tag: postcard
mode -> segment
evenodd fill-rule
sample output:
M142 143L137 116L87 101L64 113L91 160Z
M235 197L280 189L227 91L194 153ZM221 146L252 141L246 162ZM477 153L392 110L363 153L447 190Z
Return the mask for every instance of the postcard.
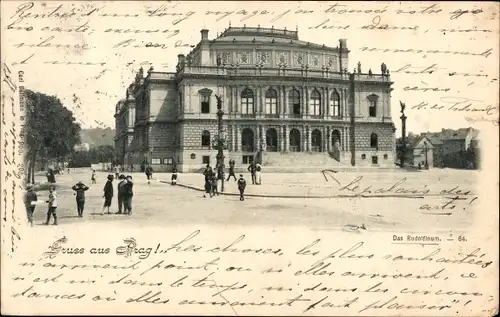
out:
M95 315L390 316L492 316L498 313L499 223L498 177L499 75L499 4L494 2L427 2L85 1L1 1L1 200L1 313L8 315Z

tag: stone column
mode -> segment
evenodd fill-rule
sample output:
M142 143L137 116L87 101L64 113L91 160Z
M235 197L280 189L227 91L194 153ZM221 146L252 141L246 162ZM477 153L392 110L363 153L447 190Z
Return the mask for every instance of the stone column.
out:
M256 128L256 133L255 137L256 136L254 140L254 149L258 151L259 150L260 136L260 125L257 125Z
M305 110L306 108L305 113L307 117L308 117L310 113L309 104L309 92L308 87L305 87Z
M233 151L237 152L239 149L239 143L240 133L240 129L238 125L235 125L235 140L234 145L235 143L235 150Z
M322 98L321 103L321 110L320 114L324 117L326 116L326 108L328 99L326 97L326 89L323 87L321 87L321 94Z
M285 136L284 125L281 125L280 128L279 140L280 148L279 146L279 151L284 152L285 150L284 145L285 147Z
M235 125L231 125L231 151L234 152L236 151L236 130L235 132L236 127Z
M239 99L238 88L237 86L233 86L234 92L234 107L235 113L240 113L239 105Z
M260 104L259 108L260 110L260 114L265 114L266 110L265 109L265 92L262 86L259 87L260 99Z
M328 146L327 129L324 125L322 128L322 152L326 152L328 151L327 146Z
M307 152L310 152L311 150L311 128L308 126L306 126L306 133L307 137L306 144L306 148Z
M341 106L341 110L342 109L344 114L343 115L344 118L349 116L348 101L349 96L348 95L348 90L346 89L342 89L342 92L341 101L343 104L343 106Z
M351 146L350 143L350 127L346 127L346 138L347 138L345 151L347 152L349 151Z
M282 100L282 91L280 86L279 86L276 88L277 92L277 103L278 113L279 117L282 117L283 110L282 109L283 105Z
M289 132L290 130L288 125L285 125L283 126L284 130L284 147L283 151L286 152L290 151L289 150Z
M301 113L305 118L306 112L306 87L302 86L301 97Z
M328 127L326 127L326 133L327 147L326 147L328 152L331 152L332 147L331 144L331 129L328 125Z
M330 91L328 87L326 87L325 91L326 95L325 104L325 119L331 116L330 111Z
M306 126L302 126L301 137L301 152L306 152L307 150L307 141Z
M282 96L283 112L283 117L284 119L287 115L288 113L288 102L286 88L285 86L282 86L283 93Z

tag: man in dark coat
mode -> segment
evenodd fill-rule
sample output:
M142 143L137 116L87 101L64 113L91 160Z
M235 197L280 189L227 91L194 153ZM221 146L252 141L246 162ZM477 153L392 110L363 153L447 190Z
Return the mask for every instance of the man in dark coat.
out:
M237 182L239 193L240 191L240 201L244 201L244 193L246 186L246 182L243 177L244 176L240 174L240 177Z
M152 179L153 170L151 166L148 164L145 168L145 173L147 177L148 183L149 184L150 184L150 180Z
M36 205L36 203L38 199L35 190L34 192L34 188L31 184L27 186L27 190L24 196L24 203L26 208L28 221L29 222L32 227L33 225L33 216Z
M126 179L125 175L121 174L119 177L119 181L120 180L117 186L117 190L118 194L117 193L118 201L118 212L115 214L122 214L122 210L124 206L125 200L124 201L125 193L126 188L125 190L124 184L127 182Z
M110 207L112 202L112 198L114 193L112 182L114 178L111 174L107 176L107 181L104 187L103 192L104 192L103 197L105 199L102 211L101 210L101 215L105 214L104 213L104 211L107 207L107 213L110 214Z
M203 172L205 181L204 190L205 188L205 193L202 197L206 197L206 194L210 194L210 198L211 196L212 188L212 184L211 179L212 181L213 172L212 168L207 164L205 171Z
M256 184L256 165L255 163L251 163L248 168L248 170L251 174L252 182L252 184Z
M76 199L77 205L78 217L82 217L83 215L84 208L85 202L85 193L89 188L89 187L85 185L80 181L78 183L74 185L72 189L77 192L76 193Z
M128 175L126 178L126 181L123 186L124 190L124 195L123 200L124 198L125 211L124 209L125 214L131 215L132 213L132 205L133 191L133 187L132 176Z

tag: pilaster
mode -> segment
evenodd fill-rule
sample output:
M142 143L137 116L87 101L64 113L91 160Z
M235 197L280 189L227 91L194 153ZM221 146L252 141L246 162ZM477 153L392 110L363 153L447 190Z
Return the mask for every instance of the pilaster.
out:
M235 125L235 152L237 152L239 148L240 131L240 129L238 125Z
M284 145L285 147L284 139L285 141L285 138L284 125L281 125L280 128L279 141L280 145L279 147L279 151L284 152L285 150Z
M284 147L283 152L288 152L289 150L289 132L290 130L288 125L285 125L283 126L284 130Z

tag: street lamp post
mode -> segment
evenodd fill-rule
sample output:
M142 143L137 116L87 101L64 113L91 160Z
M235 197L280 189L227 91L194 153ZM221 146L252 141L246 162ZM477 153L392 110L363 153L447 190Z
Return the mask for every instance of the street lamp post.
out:
M425 168L428 169L428 147L427 142L424 141L424 146L425 162Z
M218 152L216 157L217 159L218 175L221 179L221 192L224 192L224 154L223 152L226 142L224 134L223 119L224 112L222 109L222 100L220 96L216 94L217 101L217 105L218 131L217 138L215 144L215 146Z
M401 158L400 167L404 167L405 156L406 152L406 120L407 118L404 113L405 107L405 103L404 103L400 101L401 108L401 112L402 114L400 118L402 122L402 139L401 152L400 156Z

